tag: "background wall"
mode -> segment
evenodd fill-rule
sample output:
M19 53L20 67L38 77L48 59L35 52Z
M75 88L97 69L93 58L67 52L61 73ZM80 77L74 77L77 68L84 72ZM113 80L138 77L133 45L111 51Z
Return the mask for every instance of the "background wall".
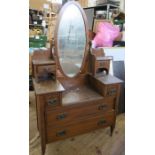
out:
M43 10L43 4L46 3L48 4L47 0L29 0L29 7L33 9L42 10ZM78 0L76 1L80 3L82 7L87 7L88 5L88 1L86 0Z
M47 0L29 0L29 7L33 9L42 10L43 10L43 4L46 3L48 4Z
M120 0L120 10L125 13L125 0Z

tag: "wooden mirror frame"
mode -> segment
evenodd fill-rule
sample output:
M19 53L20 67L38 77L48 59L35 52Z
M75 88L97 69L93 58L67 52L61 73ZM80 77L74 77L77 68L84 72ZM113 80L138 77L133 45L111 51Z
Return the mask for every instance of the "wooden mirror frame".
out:
M88 25L87 18L84 11L78 2L77 2L72 1L68 2L62 7L58 16L58 17L55 28L54 39L54 47L55 45L54 52L55 54L58 67L58 70L59 68L64 77L69 78L77 78L80 74L85 72L86 60L87 55L88 57L88 49L89 45L88 36ZM84 54L81 66L79 72L72 77L67 76L67 73L66 75L62 68L59 60L58 47L57 41L58 39L58 35L59 25L63 14L66 9L69 5L73 4L77 7L78 7L79 11L80 11L83 18L84 23L85 27L85 31L86 41Z

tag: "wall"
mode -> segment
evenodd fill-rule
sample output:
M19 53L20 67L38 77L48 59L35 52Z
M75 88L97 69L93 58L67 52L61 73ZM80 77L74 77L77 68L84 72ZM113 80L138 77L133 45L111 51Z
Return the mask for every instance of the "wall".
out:
M120 10L125 13L125 0L120 0Z
M46 3L48 4L47 0L29 0L29 7L33 9L42 10L43 10L43 4ZM82 7L87 7L88 5L88 1L86 0L77 0L80 4Z
M88 23L88 27L91 31L92 30L93 22L94 13L94 9L87 9L83 10L85 11L87 18Z
M48 3L47 0L29 0L29 7L32 9L43 10L43 5L44 3Z

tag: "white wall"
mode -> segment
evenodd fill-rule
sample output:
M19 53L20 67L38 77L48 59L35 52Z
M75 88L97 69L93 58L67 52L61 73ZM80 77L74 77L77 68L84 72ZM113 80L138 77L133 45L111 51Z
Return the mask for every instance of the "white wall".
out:
M124 61L125 63L125 48L123 47L114 47L108 48L110 47L105 47L103 48L106 56L112 56L113 57L113 61ZM112 76L113 74L113 64L111 60L110 65L110 70L109 71Z
M120 0L120 10L125 13L125 0Z

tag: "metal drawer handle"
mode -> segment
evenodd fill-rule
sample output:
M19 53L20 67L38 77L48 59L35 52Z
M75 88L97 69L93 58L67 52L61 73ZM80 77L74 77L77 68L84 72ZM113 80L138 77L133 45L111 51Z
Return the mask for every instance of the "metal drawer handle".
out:
M117 91L117 89L115 88L111 88L108 92L107 94L110 96L115 95Z
M102 63L101 61L100 66L103 67L104 65L103 61Z
M48 100L48 105L53 105L57 104L57 98L52 98L54 99Z
M100 105L98 108L98 110L105 110L107 107L107 105L103 104L105 105Z
M65 136L66 135L66 131L64 130L58 132L57 131L56 136L60 137L58 136Z
M100 125L104 125L108 122L107 121L103 119L99 121L98 123L99 127Z
M56 119L57 117L57 120L62 120L66 118L67 114L68 113L64 113L57 115Z
M100 63L100 66L103 66L103 63Z

